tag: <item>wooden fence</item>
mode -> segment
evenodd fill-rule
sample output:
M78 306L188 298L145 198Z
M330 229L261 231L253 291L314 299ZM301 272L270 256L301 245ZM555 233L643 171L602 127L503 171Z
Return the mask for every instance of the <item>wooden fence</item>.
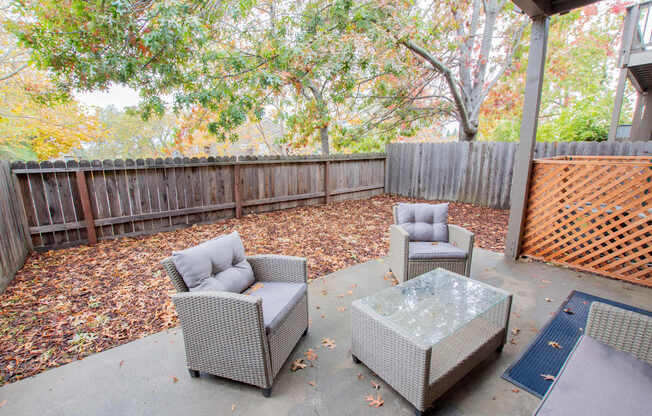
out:
M534 160L521 253L530 257L624 280L652 287L652 156L646 157L564 157Z
M412 144L394 143L387 146L388 167L386 181L386 192L404 196L434 200L458 201L504 209L510 208L510 195L517 143L475 142L453 142L449 143L416 143ZM551 143L537 142L535 150L535 158L551 157L563 155L652 155L652 142L567 142Z
M29 250L28 240L25 228L24 214L20 202L16 197L17 193L16 191L13 177L10 171L9 164L5 161L0 161L0 280L0 294L12 279L16 271L22 267Z
M125 236L134 236L178 228L192 224L213 222L222 218L238 217L246 213L267 211L339 200L361 198L383 193L386 155L382 154L334 156L328 158L310 157L247 157L237 160L230 158L120 160L88 161L13 163L12 168L17 178L33 245L37 249L59 248Z

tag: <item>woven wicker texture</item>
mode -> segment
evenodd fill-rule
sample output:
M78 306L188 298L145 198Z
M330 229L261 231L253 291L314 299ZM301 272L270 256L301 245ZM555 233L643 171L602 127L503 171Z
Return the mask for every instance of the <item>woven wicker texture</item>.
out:
M268 348L263 321L261 299L256 297L225 292L176 293L172 297L181 323L186 350L186 359L188 368L243 382L261 387L271 387L272 379Z
M307 263L305 258L277 255L256 255L247 257L247 261L251 264L256 281L263 282L268 281L272 282L276 281L281 282L306 283L307 279Z
M644 315L599 302L592 302L586 329L586 334L617 349L631 354L643 361L652 364L652 317Z
M395 224L390 226L390 234L389 267L400 283L440 267L459 274L467 276L470 276L472 256L474 241L474 234L461 227L454 225L448 225L449 237L449 242L457 247L466 251L467 255L466 259L411 260L408 257L409 234L398 225ZM393 209L394 222L396 223L396 205Z
M172 296L181 324L185 344L187 368L250 384L263 388L270 388L276 375L308 326L308 310L307 295L302 298L276 330L268 335L265 331L261 297L225 292L189 292L186 286L171 260L167 258L161 261L178 292ZM306 283L307 279L306 260L302 258L270 255L248 257L257 281Z
M393 328L386 320L359 301L354 301L351 308L352 330L352 354L415 406L417 410L424 411L440 396L478 364L491 355L494 351L505 343L512 297L508 295L501 301L494 305L465 324L451 335L431 346L418 345L407 336Z
M271 357L272 375L275 377L293 350L306 329L308 320L308 304L306 295L297 305L286 319L283 324L272 333L268 335Z
M652 216L649 209L652 202L652 160L648 157L615 158L597 157L570 157L566 159L544 159L534 161L521 253L531 257L652 287Z

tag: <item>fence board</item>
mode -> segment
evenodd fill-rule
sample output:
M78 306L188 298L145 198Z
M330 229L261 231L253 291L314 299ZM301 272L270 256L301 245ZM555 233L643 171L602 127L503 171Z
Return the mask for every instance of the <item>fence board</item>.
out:
M260 158L247 157L237 161L233 158L194 158L118 160L42 163L14 163L13 168L20 188L26 193L21 201L27 214L25 221L35 247L39 250L72 246L88 242L87 227L76 178L78 172L85 180L90 202L91 228L96 232L98 240L139 235L234 217L236 213L236 193L241 200L243 214L255 213L325 202L325 164L330 163L329 180L330 200L335 201L364 197L382 193L385 185L385 154L334 156L329 158L293 157L283 159L266 157ZM234 189L236 168L240 171L240 186Z
M26 230L27 219L22 204L21 190L17 181L13 179L8 162L0 161L0 212L3 212L0 216L0 247L0 294L13 278L16 272L23 265L29 250L30 244Z
M386 192L403 196L434 200L458 201L504 209L509 209L511 187L517 143L454 142L450 143L392 143L387 145L387 165ZM596 142L550 143L538 142L535 147L535 158L552 157L567 155L652 155L652 142Z

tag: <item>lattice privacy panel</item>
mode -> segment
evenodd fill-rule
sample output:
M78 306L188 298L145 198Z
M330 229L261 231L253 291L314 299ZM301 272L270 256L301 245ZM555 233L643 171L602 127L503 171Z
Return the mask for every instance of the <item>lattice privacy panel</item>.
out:
M617 157L565 156L556 158L534 160L533 169L521 250L522 255L648 286L652 286L652 157Z

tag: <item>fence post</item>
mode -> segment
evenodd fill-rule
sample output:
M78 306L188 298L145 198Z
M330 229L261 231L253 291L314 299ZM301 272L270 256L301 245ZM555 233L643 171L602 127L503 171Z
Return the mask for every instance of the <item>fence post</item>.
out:
M326 160L324 163L324 186L325 200L325 204L329 204L330 202L329 176L330 166L330 161Z
M242 214L242 206L241 187L241 183L240 166L237 159L234 166L234 197L236 206L235 211L236 218L241 218Z
M86 179L85 171L81 170L76 170L76 180L82 205L83 212L85 221L89 244L94 246L97 242L96 229L95 231L94 219L91 206Z

